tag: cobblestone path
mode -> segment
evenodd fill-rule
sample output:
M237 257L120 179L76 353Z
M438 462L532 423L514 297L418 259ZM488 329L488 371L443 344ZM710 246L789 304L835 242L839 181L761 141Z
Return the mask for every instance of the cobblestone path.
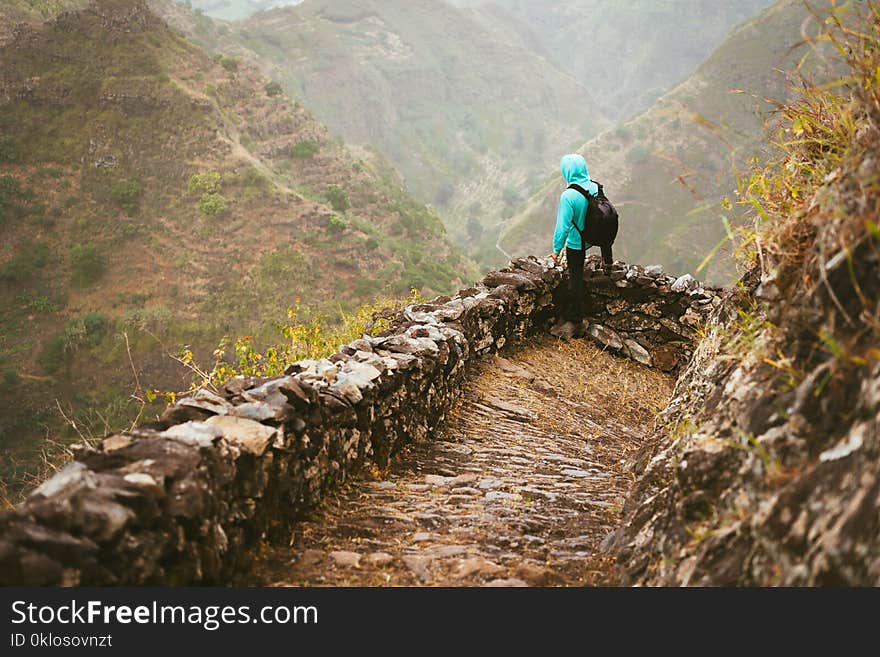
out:
M672 390L672 377L605 353L583 339L565 342L546 336L502 357L487 358L470 378L463 399L442 431L431 441L411 446L386 472L368 473L334 494L308 519L298 524L289 545L269 545L255 567L255 581L267 585L344 586L424 585L439 586L605 585L615 583L613 566L598 546L612 528L633 478L624 466L650 430L656 412L666 404Z

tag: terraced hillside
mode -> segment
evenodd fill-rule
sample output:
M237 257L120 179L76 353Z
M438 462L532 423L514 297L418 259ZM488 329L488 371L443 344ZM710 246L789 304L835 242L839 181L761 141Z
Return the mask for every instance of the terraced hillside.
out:
M407 186L416 196L439 208L456 242L474 251L476 243L493 252L498 219L509 214L528 193L559 154L610 125L583 86L539 52L517 30L501 25L490 30L474 11L455 8L448 3L432 1L317 0L255 14L244 22L209 24L208 19L193 18L180 8L157 2L187 34L213 50L240 53L254 60L294 98L301 99L324 122L349 143L368 145L387 157L405 175Z
M348 149L257 70L233 58L212 58L174 32L140 0L97 0L84 10L62 13L42 24L29 12L16 16L31 23L9 31L0 52L0 305L4 307L0 348L4 376L0 430L5 453L2 477L20 480L19 460L29 461L39 449L39 438L57 435L57 398L68 412L95 407L108 422L94 418L100 433L126 416L134 380L165 389L182 385L173 361L158 356L185 342L208 354L225 332L263 336L295 301L332 312L355 306L381 293L405 292L412 286L443 293L473 275L473 269L449 244L439 217L407 195L393 170L376 157ZM129 349L135 363L151 363L142 370L129 364Z

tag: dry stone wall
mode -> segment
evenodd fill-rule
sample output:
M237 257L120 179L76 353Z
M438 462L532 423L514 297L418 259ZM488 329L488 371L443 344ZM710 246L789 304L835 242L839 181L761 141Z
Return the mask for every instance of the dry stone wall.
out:
M0 585L216 584L234 582L258 541L269 533L281 530L319 501L323 493L369 461L383 465L406 443L426 439L441 422L462 391L469 362L549 327L566 300L566 274L546 260L517 259L504 270L489 273L477 286L400 311L384 334L357 339L326 360L291 363L283 376L271 378L235 377L218 390L202 389L168 409L158 421L104 439L97 448L79 451L75 461L41 486L17 509L0 513ZM716 302L714 294L689 277L666 277L659 267L617 267L608 275L595 259L588 259L585 275L590 302L589 334L613 350L672 372L688 358L695 327Z

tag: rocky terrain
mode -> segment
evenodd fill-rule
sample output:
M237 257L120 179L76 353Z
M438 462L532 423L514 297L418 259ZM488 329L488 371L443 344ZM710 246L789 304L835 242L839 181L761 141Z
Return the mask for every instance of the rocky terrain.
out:
M443 297L404 309L384 333L353 341L328 359L292 363L284 376L266 379L236 377L219 389L203 389L166 410L160 421L105 438L95 449L81 448L76 461L38 488L21 507L0 514L0 582L38 584L177 584L233 582L246 572L256 544L266 538L283 538L288 525L313 508L329 490L368 463L383 470L404 447L435 436L464 390L468 369L486 355L522 341L536 331L546 331L566 298L563 271L548 262L522 258L452 298ZM650 305L670 324L630 329L633 345L592 317L599 339L609 339L609 350L629 349L671 369L686 359L691 329L683 319L692 313L709 314L714 294L702 287L685 285L677 292L668 284L688 281L636 268L622 269L616 281L602 274L591 260L589 286L609 314L639 316ZM487 501L516 498L529 491L496 490ZM502 412L517 408L514 396L495 402ZM590 531L593 547L608 518ZM560 448L573 459L574 446ZM563 516L568 498L558 499ZM610 452L623 454L628 448L620 445Z
M586 340L564 342L545 335L500 356L484 359L467 381L465 395L434 440L407 448L387 472L354 481L294 529L292 539L272 543L254 566L256 580L276 586L380 586L419 585L446 586L605 585L618 583L611 557L599 548L607 533L614 528L633 476L625 467L649 433L656 412L667 403L673 377L617 357Z
M877 78L877 13L866 17L857 31L833 30L828 34L846 55L853 85L840 92L812 89L784 110L783 122L797 138L784 145L778 159L752 177L749 197L759 204L767 219L762 231L752 235L752 267L714 312L692 361L681 375L659 431L634 464L640 476L624 510L624 524L610 540L628 582L661 585L880 585L880 240L876 165L880 143L880 82Z

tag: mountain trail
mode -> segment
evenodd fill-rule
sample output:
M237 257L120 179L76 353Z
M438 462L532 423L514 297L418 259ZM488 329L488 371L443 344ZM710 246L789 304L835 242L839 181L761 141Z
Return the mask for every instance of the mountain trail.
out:
M331 496L309 517L296 525L289 545L270 545L260 554L250 578L253 583L281 586L340 586L417 585L441 586L608 585L617 583L611 559L600 551L601 540L613 529L633 478L626 465L648 435L656 412L665 405L672 391L673 377L608 354L583 339L564 343L548 336L536 339L515 351L485 359L471 374L461 401L433 440L413 445L395 459L387 472L365 474Z

